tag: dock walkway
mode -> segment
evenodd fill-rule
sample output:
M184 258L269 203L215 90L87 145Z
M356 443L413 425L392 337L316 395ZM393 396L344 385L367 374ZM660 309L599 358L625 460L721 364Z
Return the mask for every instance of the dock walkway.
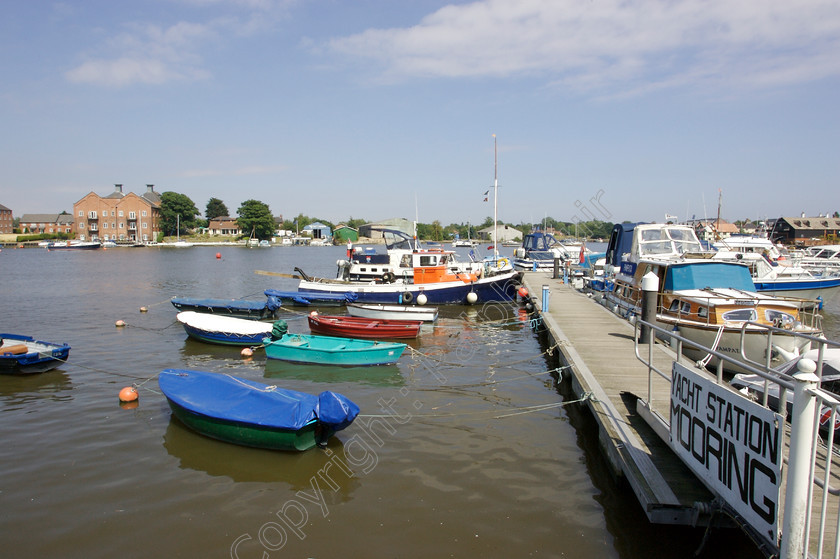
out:
M635 357L633 326L569 285L539 272L524 273L523 283L529 291L551 339L559 346L562 363L572 369L572 387L578 397L588 394L592 396L586 403L599 424L600 444L615 474L626 478L651 522L666 524L702 524L704 520L700 514L704 507L697 504L712 502L713 496L662 440L668 431L657 433L636 411L637 398L648 399L648 368ZM670 384L657 376L652 383L652 406L667 422ZM654 361L660 370L669 371L676 355L665 346L657 344L654 349ZM542 285L549 286L548 310L541 308Z

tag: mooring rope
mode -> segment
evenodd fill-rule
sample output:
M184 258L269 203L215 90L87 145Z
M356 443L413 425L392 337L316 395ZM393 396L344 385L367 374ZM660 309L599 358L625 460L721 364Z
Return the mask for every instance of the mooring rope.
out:
M454 413L412 414L412 418L418 418L422 419L437 418L462 417L473 416L488 415L493 419L500 419L517 415L521 415L559 408L569 405L584 402L591 398L591 393L584 393L581 398L576 400L526 406L516 407L514 411L499 414L498 410L484 410L468 412ZM404 416L393 414L359 414L358 418L395 418L404 419Z

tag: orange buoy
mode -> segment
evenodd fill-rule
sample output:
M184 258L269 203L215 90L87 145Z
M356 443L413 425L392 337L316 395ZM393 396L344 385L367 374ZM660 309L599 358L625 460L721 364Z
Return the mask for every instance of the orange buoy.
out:
M123 327L125 326L125 322L122 320L118 320L115 322L115 326L118 327Z
M140 397L137 391L134 387L130 386L128 387L124 387L119 393L119 400L122 402L134 402Z
M518 293L521 298L525 298L528 297L528 289L523 286L518 289Z
M216 259L220 259L221 258L221 254L222 253L218 252L216 254Z
M250 357L253 355L253 351L250 347L246 347L241 350L241 356L244 357Z
M310 312L310 316L317 316L318 314L318 312L314 310Z

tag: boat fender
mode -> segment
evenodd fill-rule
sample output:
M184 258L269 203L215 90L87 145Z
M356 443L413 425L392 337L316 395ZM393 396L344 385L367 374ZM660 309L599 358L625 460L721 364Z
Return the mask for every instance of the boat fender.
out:
M407 304L412 302L413 298L413 294L409 291L405 291L407 292L404 292L402 298L403 302Z
M382 283L391 283L394 281L395 277L393 273L389 272L385 272L382 276Z

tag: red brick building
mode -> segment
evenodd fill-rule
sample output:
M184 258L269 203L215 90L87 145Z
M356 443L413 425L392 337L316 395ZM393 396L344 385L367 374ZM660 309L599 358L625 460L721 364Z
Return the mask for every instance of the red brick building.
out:
M9 234L13 233L13 219L12 210L0 204L0 234Z
M81 240L102 240L146 242L155 240L160 230L160 195L154 191L153 185L147 185L147 191L141 195L123 193L123 185L117 184L113 192L104 197L92 192L74 204L75 229L77 238Z
M64 213L62 214L23 214L20 219L19 223L19 227L22 233L27 234L50 234L63 233L73 235L74 231L73 224L74 220L72 215Z

